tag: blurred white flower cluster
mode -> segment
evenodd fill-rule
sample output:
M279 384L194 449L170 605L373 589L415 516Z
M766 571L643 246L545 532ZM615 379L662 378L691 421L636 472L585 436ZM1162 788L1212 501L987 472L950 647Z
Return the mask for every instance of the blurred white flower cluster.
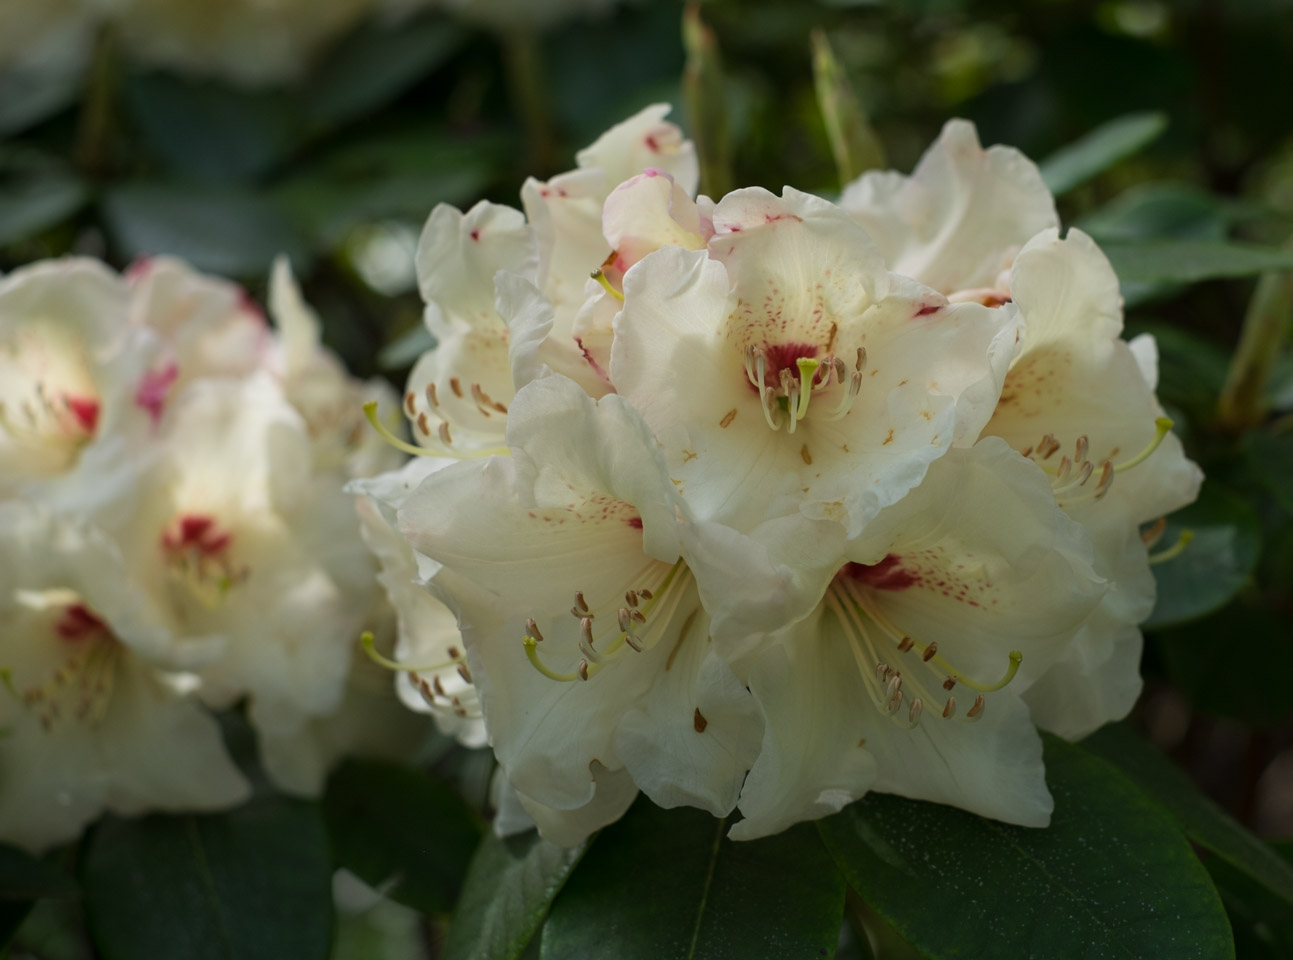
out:
M1155 398L1156 354L1151 338L1122 341L1119 284L1105 256L1080 230L1061 236L1053 201L1032 162L1010 147L981 148L971 124L951 121L912 174L866 173L836 204L793 190L740 189L717 201L698 196L694 148L655 106L613 129L577 156L578 170L522 188L523 211L483 202L464 213L443 205L430 215L417 256L427 325L440 342L414 368L401 406L424 457L399 472L358 484L392 525L379 540L385 579L401 615L401 686L444 713L479 699L489 739L515 797L548 837L570 844L621 815L640 789L658 804L741 814L731 836L752 839L831 812L872 789L941 802L1016 824L1046 825L1051 809L1037 727L1075 738L1127 712L1139 692L1140 624L1154 604L1149 555L1161 516L1193 500L1202 476L1184 454ZM445 647L452 616L463 634Z
M115 33L131 62L192 75L216 77L246 86L281 84L299 78L327 48L366 19L397 20L425 9L442 10L455 18L503 29L515 29L518 25L538 28L610 8L617 0L548 0L522 3L515 0L201 0L5 0L0 6L0 69L16 67L62 75L79 72L88 60L95 30L106 25Z
M126 815L149 810L212 810L237 804L249 786L227 754L212 710L247 698L269 776L286 790L317 792L330 763L370 735L392 742L415 719L394 705L385 675L378 689L350 664L363 628L393 633L393 618L380 595L346 480L396 466L401 458L365 429L361 404L391 391L355 381L320 343L318 321L301 299L285 261L276 265L270 289L275 327L240 287L155 257L118 276L95 260L69 259L36 263L0 279L0 621L0 840L38 851L73 837L105 809Z

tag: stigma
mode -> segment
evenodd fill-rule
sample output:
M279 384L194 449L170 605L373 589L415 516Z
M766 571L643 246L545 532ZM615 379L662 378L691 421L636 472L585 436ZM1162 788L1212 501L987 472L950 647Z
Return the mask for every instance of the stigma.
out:
M821 361L815 357L816 348L785 345L757 347L749 344L744 351L744 364L748 381L758 394L767 426L776 431L784 425L789 433L794 434L798 424L808 416L814 394L833 394L833 406L814 415L818 420L835 421L847 416L860 392L867 356L865 348L858 347L852 367L838 356L828 353ZM824 396L818 405L832 402Z

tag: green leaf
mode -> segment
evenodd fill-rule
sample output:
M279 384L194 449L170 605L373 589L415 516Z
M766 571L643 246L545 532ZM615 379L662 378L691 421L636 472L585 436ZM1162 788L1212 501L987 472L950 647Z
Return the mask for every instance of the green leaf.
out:
M1247 502L1215 481L1207 481L1201 490L1197 501L1170 516L1160 544L1167 548L1175 544L1183 531L1192 531L1193 539L1181 555L1153 567L1157 585L1157 600L1153 611L1142 627L1157 629L1198 619L1224 606L1249 582L1258 559L1261 540L1261 528L1256 512Z
M539 837L536 831L503 839L489 832L482 841L472 861L463 893L450 926L444 950L444 960L515 960L522 955L542 923L553 901L587 848L587 844L569 848L562 848Z
M593 960L779 960L789 957L829 957L834 955L844 908L844 883L809 825L802 824L771 838L735 843L724 836L730 823L689 807L663 811L642 797L622 820L606 829L556 902L542 936L542 956L547 960L577 957Z
M1229 914L1240 956L1248 960L1284 960L1293 955L1293 914L1286 901L1271 894L1269 890L1253 882L1249 876L1222 860L1210 860L1208 867ZM1293 869L1293 840L1262 845Z
M1110 724L1084 740L1082 746L1114 764L1178 822L1188 837L1286 901L1293 906L1293 866L1202 794L1191 780L1159 751L1122 724Z
M452 909L481 830L461 800L446 786L405 765L375 760L348 760L329 778L323 804L336 865L347 869L394 900L426 913L444 913Z
M362 117L388 103L449 58L463 43L465 35L461 29L441 18L422 18L386 24L373 22L345 37L318 68L303 93L301 101L304 114L312 127L331 128Z
M107 817L91 834L80 871L93 941L106 960L327 960L332 926L331 870L326 832L317 805L280 797L265 797L223 814L200 816L150 816L136 821Z
M1248 434L1244 443L1244 453L1252 474L1258 478L1268 491L1285 510L1293 515L1293 430L1276 433L1266 430L1257 430Z
M0 137L8 137L42 121L73 105L82 91L85 71L69 64L64 58L45 57L32 64L10 66L0 71Z
M1122 241L1160 239L1222 240L1226 236L1228 224L1232 216L1223 200L1192 185L1170 182L1151 182L1129 188L1109 203L1079 219L1076 225L1101 243Z
M115 244L126 258L169 253L185 259L198 269L233 277L261 277L267 275L275 256L285 252L299 271L307 264L307 249L297 228L284 209L272 198L242 189L163 184L131 184L110 189L103 201L103 215Z
M3 184L0 188L0 245L24 239L68 219L78 212L89 198L88 190L82 182L74 177L53 175L36 177Z
M1160 282L1191 283L1210 279L1252 276L1270 270L1293 269L1293 249L1220 241L1157 240L1142 242L1111 242L1102 245L1123 285Z
M0 844L0 901L24 901L51 898L65 899L77 896L77 887L73 880L50 864L8 844Z
M126 87L127 101L143 139L175 173L204 179L240 181L259 177L288 158L304 139L304 125L290 95L282 91L250 91L210 81L181 78L164 72L133 76Z
M1140 150L1159 137L1167 127L1167 116L1158 112L1139 112L1125 115L1106 122L1078 140L1060 149L1040 163L1042 177L1048 188L1057 196L1064 194Z
M827 846L854 889L927 957L1017 960L1086 957L1219 960L1235 956L1226 917L1208 875L1171 819L1107 762L1049 735L1045 740L1047 779L1056 803L1051 825L1045 829L1014 827L945 806L874 794L818 824Z

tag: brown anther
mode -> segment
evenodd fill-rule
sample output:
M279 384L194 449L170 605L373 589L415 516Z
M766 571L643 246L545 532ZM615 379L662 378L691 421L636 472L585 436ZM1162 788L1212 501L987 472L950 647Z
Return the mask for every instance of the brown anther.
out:
M694 712L693 723L695 732L699 733L703 733L707 727L708 722L697 707Z
M432 685L436 693L443 697L447 696L441 680L439 676L435 675L432 680Z
M462 655L456 646L448 646L448 654L451 659L456 660L460 659Z
M967 712L967 717L973 719L978 717L983 713L985 705L985 700L982 693L976 697L974 704Z
M425 392L429 405L434 408L439 406L436 383L432 382L427 385Z
M896 648L901 652L905 653L912 649L915 640L909 635L904 635Z
M1031 445L1021 450L1021 455L1026 458L1030 457L1034 451L1034 447Z
M1093 463L1089 460L1082 462L1076 482L1080 486L1084 486L1091 476L1094 468Z
M577 665L576 672L580 679L584 681L588 681L588 664L587 660L581 659Z
M645 615L640 610L634 609L631 613L631 618L638 623L645 623L646 619Z
M937 653L938 646L936 641L932 641L922 654L922 660L926 662L930 661Z
M625 608L620 608L617 612L617 621L621 632L627 634L630 632L632 624L629 609Z
M1057 472L1056 481L1061 483L1067 480L1074 464L1066 454L1061 459Z
M430 432L427 414L422 412L417 415L417 424L423 435L430 436Z
M581 591L577 591L575 594L575 606L585 613L589 612L589 608Z
M416 412L416 398L414 393L411 391L405 394L405 406L409 417L413 417Z
M456 397L462 398L463 394L460 381L457 377L450 378L449 384L452 391Z
M654 596L651 590L644 588L637 589L637 594L644 599L651 600Z
M580 628L581 640L591 648L593 644L592 621L592 617L584 617L580 619Z
M460 663L458 667L457 671L460 676L466 683L471 684L473 681L469 670L466 665Z
M866 367L868 358L867 353L864 347L858 347L856 357L855 373L860 374Z
M642 646L638 638L632 632L626 632L624 638L626 644L636 652L642 652L644 648Z
M880 682L884 682L888 679L891 669L887 663L878 662L876 666L876 674L877 678Z
M449 425L447 421L443 421L439 424L438 431L439 438L445 446L451 445L451 437Z
M956 700L954 696L948 698L941 715L945 718L949 718L955 713L956 705Z
M894 674L889 680L885 690L886 699L892 699L896 696L901 697L902 679L900 675Z
M636 591L630 590L625 593L626 604L631 608L636 608L638 604L638 595Z
M921 714L923 708L923 704L921 698L915 698L910 702L909 713L909 722L913 723L917 722Z
M1076 440L1074 461L1080 463L1087 459L1089 448L1089 440L1086 435L1082 435Z
M531 618L527 618L525 622L528 635L533 638L536 642L543 642L543 637L539 629L535 620Z
M1111 487L1115 474L1115 470L1112 461L1106 460L1103 464L1100 479L1097 484L1094 495L1097 500L1103 498Z

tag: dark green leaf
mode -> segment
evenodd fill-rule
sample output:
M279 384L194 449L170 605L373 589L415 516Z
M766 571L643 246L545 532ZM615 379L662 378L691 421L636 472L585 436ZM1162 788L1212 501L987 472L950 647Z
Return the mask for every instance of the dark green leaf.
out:
M1293 911L1289 910L1287 901L1272 895L1269 890L1253 882L1249 876L1222 860L1210 860L1208 867L1229 914L1240 956L1246 960L1285 960L1293 955ZM1263 846L1293 870L1293 841L1284 841Z
M691 808L661 810L642 797L622 820L606 829L557 901L541 938L545 960L577 957L594 960L778 960L834 956L844 907L844 883L808 824L799 825L777 836L738 843L725 838L728 822Z
M374 760L349 760L330 777L324 799L324 811L337 865L348 869L392 899L426 913L442 913L452 909L479 835L479 826L459 798L444 785L404 765Z
M18 848L5 844L0 844L0 901L13 900L21 901L48 898L68 898L77 896L77 885L60 870Z
M1293 269L1293 249L1221 241L1155 240L1156 241L1104 243L1103 248L1113 265L1123 285L1162 282L1191 283L1209 279L1251 276L1270 270Z
M1172 820L1108 763L1056 738L1046 737L1047 779L1056 803L1051 825L1045 829L1014 827L948 807L874 794L819 823L820 833L852 886L923 953L930 957L1016 960L1066 958L1233 958L1234 954L1224 911L1207 874Z
M484 837L472 861L463 893L450 926L444 952L444 960L514 960L522 956L570 873L583 855L587 845L565 849L542 839L534 832L501 839L490 832Z
M1162 239L1224 240L1231 215L1225 201L1191 185L1171 182L1152 182L1130 188L1106 205L1081 218L1076 225L1101 242Z
M23 239L66 220L78 212L88 199L88 191L82 182L71 176L41 176L23 180L7 182L0 186L0 245Z
M302 140L303 130L300 113L287 93L242 90L210 81L187 79L160 72L130 78L126 96L143 139L175 173L207 179L236 181L259 177L289 156Z
M81 878L95 947L108 960L324 960L328 956L332 923L331 869L326 832L317 805L279 797L264 797L224 814L201 816L152 816L134 821L108 817L92 832L83 862Z
M1059 196L1097 175L1126 157L1137 152L1159 137L1167 127L1167 116L1158 112L1141 112L1128 114L1106 122L1075 142L1060 149L1039 164L1043 179L1052 193Z
M1293 866L1238 823L1198 790L1191 780L1160 752L1121 723L1107 726L1086 739L1082 745L1114 764L1178 821L1187 836L1293 905Z
M1197 501L1170 516L1161 544L1167 547L1174 545L1184 530L1193 531L1193 540L1181 555L1153 567L1158 589L1156 606L1143 627L1157 629L1198 619L1224 606L1249 582L1259 554L1261 534L1258 516L1249 504L1213 480L1204 484Z
M31 64L10 66L0 72L0 137L4 137L21 131L42 121L72 105L82 91L84 71L71 66L61 58L53 57Z
M267 274L276 255L286 253L299 271L308 260L303 238L283 208L272 198L236 188L223 188L154 184L134 184L111 189L103 201L103 214L115 243L126 257L173 253L200 269L236 277L260 277Z
M1276 433L1264 430L1250 432L1245 439L1245 455L1253 475L1259 479L1269 492L1289 513L1293 515L1293 430Z
M434 17L384 24L374 22L350 34L328 55L303 93L302 103L307 120L316 127L334 127L358 118L386 104L450 57L463 42L464 32L446 20Z

